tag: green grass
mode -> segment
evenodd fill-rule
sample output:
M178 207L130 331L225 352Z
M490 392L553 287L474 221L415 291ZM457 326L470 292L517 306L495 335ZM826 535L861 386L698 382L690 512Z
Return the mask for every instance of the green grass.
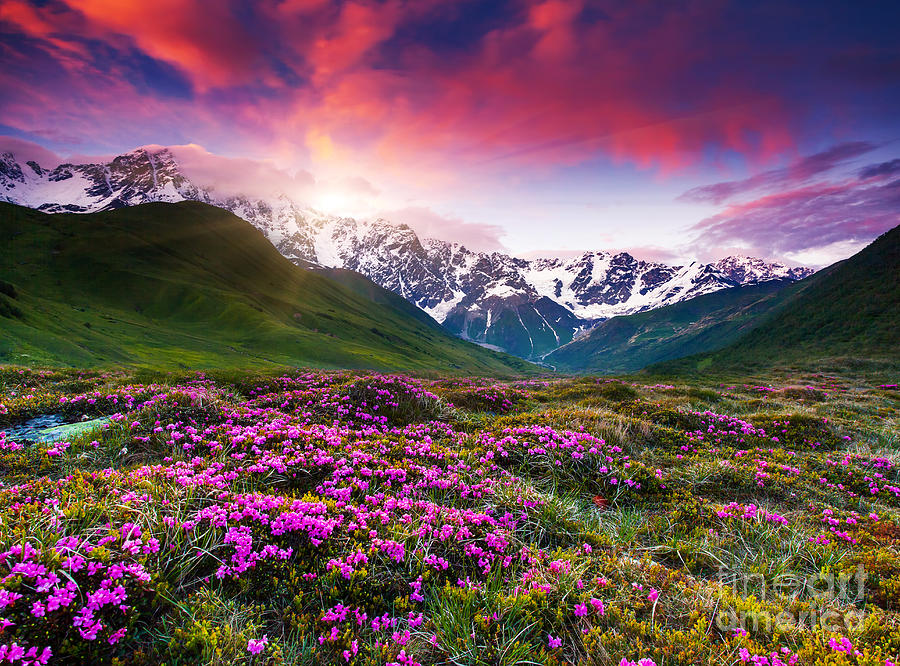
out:
M282 257L256 229L228 212L195 201L175 204L154 203L102 213L49 215L9 204L0 205L0 362L81 367L131 365L173 369L188 368L301 366L450 371L511 374L534 371L534 366L513 357L487 350L447 335L439 325L399 297L352 273L336 279L298 268Z

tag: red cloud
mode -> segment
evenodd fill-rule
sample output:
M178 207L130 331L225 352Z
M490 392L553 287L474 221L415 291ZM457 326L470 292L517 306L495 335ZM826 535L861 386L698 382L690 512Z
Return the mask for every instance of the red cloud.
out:
M140 0L65 0L69 6L82 14L94 34L127 35L147 54L182 68L191 76L195 85L201 89L246 81L259 71L261 46L259 36L245 29L239 19L232 13L229 3L216 1L185 2L181 0L155 0L151 2Z
M315 67L317 76L320 80L355 65L366 52L392 35L400 14L396 3L375 6L356 2L350 2L343 6L336 23L312 43L312 48L307 55Z
M15 24L28 34L46 37L55 31L54 25L49 21L43 18L37 10L29 4L19 0L9 0L0 6L0 20Z
M542 33L533 50L533 55L542 60L551 61L567 60L575 53L576 33L573 23L583 7L581 2L575 2L560 0L548 0L532 7L529 13L529 21L531 26Z

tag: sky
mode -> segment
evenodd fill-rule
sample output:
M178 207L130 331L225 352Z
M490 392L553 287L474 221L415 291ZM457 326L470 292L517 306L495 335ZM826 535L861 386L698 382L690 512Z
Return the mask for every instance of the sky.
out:
M177 145L194 170L219 188L262 194L276 187L325 212L406 222L423 235L458 241L473 249L505 251L524 256L568 256L588 250L627 250L639 258L676 262L740 253L818 267L848 256L900 221L900 3L889 1L567 0L153 0L0 0L0 145L60 160L87 160L147 145Z

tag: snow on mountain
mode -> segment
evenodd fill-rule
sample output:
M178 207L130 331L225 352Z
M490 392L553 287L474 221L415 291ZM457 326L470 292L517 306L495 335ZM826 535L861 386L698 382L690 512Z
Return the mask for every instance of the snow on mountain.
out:
M770 262L757 258L741 256L730 256L713 263L714 267L732 279L742 284L753 284L778 279L800 280L810 275L815 271L804 267L796 267L792 268L776 262Z
M734 284L725 284L729 278L709 265L696 263L685 266L669 266L637 260L628 253L611 254L604 252L592 252L567 262L545 259L529 262L524 276L540 294L561 303L581 319L598 320L626 313L632 313L689 298Z
M62 164L50 170L45 169L32 160L21 166L10 152L0 155L0 198L48 212L85 212L109 209L151 201L175 201L203 198L202 193L182 175L170 153L164 149L154 154L142 148L117 157L107 164Z
M728 257L713 264L693 263L682 267L638 260L627 253L587 252L578 258L525 260L501 253L476 253L458 244L435 239L420 239L410 227L380 219L362 220L323 214L302 205L283 195L267 200L238 195L226 195L187 179L172 152L162 147L136 149L102 164L62 164L48 170L32 161L20 164L12 153L0 154L0 199L50 212L90 212L155 201L199 200L229 210L261 230L284 256L303 267L338 267L356 271L409 300L459 336L529 358L537 358L565 344L600 320L671 304L724 288L776 279L802 279L813 271L746 257Z

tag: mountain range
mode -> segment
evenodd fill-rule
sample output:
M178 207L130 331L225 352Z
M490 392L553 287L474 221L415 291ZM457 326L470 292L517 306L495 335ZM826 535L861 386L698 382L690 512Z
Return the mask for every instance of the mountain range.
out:
M127 364L161 368L198 368L298 366L392 370L437 370L470 374L519 375L537 371L537 367L522 359L483 348L452 335L415 306L354 272L306 271L284 258L259 231L230 212L197 201L173 203L149 203L95 213L52 215L17 205L0 202L0 363L89 367Z
M814 271L748 257L729 257L713 263L694 262L679 266L639 260L625 252L588 251L573 259L522 259L498 252L478 252L445 240L420 238L411 227L381 219L361 220L320 213L282 194L269 199L224 194L188 179L172 151L164 147L138 148L101 164L61 164L48 168L33 161L20 162L11 152L0 155L0 200L51 213L84 213L110 210L150 202L198 201L226 209L259 229L282 255L303 268L354 270L419 307L458 337L526 358L538 359L569 342L608 318L650 310L725 289L774 281L802 280Z

